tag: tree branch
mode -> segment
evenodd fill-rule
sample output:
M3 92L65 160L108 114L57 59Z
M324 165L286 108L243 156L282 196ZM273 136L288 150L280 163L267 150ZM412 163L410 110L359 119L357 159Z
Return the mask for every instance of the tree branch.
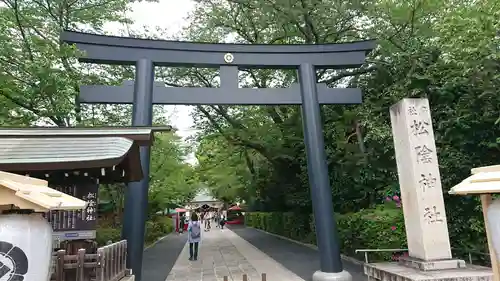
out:
M23 44L28 54L30 60L34 62L34 57L29 40L28 39L25 30L21 21L20 11L19 9L18 0L13 0L13 2L8 1L4 1L14 12L14 13L16 24L19 29L22 38Z
M341 72L341 73L330 78L319 81L321 83L325 83L329 85L338 81L344 78L349 77L365 74L373 71L377 69L377 65L373 65L365 68L361 68L354 70Z

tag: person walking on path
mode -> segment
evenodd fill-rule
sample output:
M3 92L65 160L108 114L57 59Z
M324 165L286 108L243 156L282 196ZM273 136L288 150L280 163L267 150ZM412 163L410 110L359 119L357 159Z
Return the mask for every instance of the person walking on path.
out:
M184 230L185 221L186 219L184 214L182 214L181 216L180 214L179 225L179 233L181 233L182 234Z
M188 225L188 231L189 253L190 255L189 260L192 261L196 261L198 257L198 254L199 244L201 240L201 224L199 220L197 213L193 213L191 217L191 219Z
M223 229L224 229L224 226L226 222L226 219L224 215L221 215L220 222L220 228Z
M211 214L212 213L209 212L205 213L204 219L205 231L210 231L211 227Z

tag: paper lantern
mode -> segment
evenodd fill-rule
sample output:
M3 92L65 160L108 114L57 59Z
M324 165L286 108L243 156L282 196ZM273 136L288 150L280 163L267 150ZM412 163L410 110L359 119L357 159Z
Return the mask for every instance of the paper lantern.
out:
M52 246L52 229L50 225L41 214L34 213L21 210L13 210L0 215L0 281L44 281L50 279L50 273Z

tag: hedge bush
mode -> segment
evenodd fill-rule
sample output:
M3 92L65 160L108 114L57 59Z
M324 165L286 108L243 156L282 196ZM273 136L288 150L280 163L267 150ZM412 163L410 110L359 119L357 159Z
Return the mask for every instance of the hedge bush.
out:
M146 222L145 245L148 245L155 242L160 238L172 232L174 228L173 226L172 219L165 216L155 216L151 220Z
M356 257L361 259L364 255L355 254L355 249L372 249L407 248L402 210L393 206L387 205L381 205L374 209L367 209L356 213L339 215L335 213L342 252L346 255ZM245 214L245 221L248 226L260 229L295 240L316 245L315 225L312 215L306 214L270 212L250 212ZM373 253L369 256L371 261L391 259L393 253L387 252L382 253Z
M102 246L106 245L108 241L116 242L121 240L121 228L113 228L108 226L106 227L98 227L96 233L96 241L98 245L98 246Z
M146 222L145 245L149 245L153 243L162 237L170 233L174 230L172 219L164 216L156 216ZM121 226L115 227L108 225L104 225L97 229L96 237L96 241L100 247L101 246L106 245L108 241L116 242L121 240Z

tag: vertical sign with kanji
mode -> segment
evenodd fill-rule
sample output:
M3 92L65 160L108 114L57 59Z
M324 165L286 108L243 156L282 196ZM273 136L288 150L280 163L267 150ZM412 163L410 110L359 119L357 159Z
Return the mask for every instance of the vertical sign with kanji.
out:
M440 174L429 104L428 99L404 99L391 107L390 111L399 182L405 219L408 247L410 257L417 258L425 261L445 259L451 259L451 253Z
M69 184L53 186L50 187L57 190L88 202L87 208L84 210L60 211L51 211L45 215L46 217L51 224L54 232L67 231L76 231L95 230L97 221L98 185L94 183L81 183L77 184Z
M97 188L94 190L87 190L86 194L83 195L82 199L88 203L87 207L84 211L82 227L85 225L88 229L94 229L96 225L97 213Z

